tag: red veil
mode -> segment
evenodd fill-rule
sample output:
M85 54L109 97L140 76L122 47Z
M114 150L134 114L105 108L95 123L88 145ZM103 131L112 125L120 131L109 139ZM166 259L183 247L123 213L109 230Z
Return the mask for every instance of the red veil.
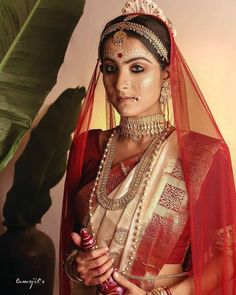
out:
M192 273L194 278L195 294L199 295L208 294L236 294L236 200L235 189L229 151L200 90L194 78L176 44L173 36L170 31L171 43L170 74L171 93L174 117L174 124L176 129L188 195L191 230L191 243ZM99 60L95 68L79 118L70 153L67 172L61 224L60 257L60 295L68 295L69 283L63 272L63 262L70 249L70 233L74 230L75 218L74 198L77 191L82 169L84 150L86 145L87 131L90 127L93 109L95 90L99 75ZM107 111L108 127L112 127L113 122L111 109Z

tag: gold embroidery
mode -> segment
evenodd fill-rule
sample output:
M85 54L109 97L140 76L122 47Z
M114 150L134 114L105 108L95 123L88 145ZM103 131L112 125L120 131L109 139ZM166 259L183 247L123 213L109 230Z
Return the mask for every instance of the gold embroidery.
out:
M172 172L171 171L171 176L172 176L180 180L183 180L184 182L184 176L183 171L182 164L180 160L177 160L176 164Z
M219 148L220 144L220 141L194 132L187 135L184 139L184 148L187 162L188 162L190 173L190 177L192 180L190 184L191 186L189 189L191 190L192 194L195 198L197 200L203 179L205 178L212 163L213 156Z
M158 204L170 210L172 210L176 212L178 212L179 208L180 208L186 192L183 190L179 188L174 186L167 183L161 196L160 200Z
M235 233L236 228L231 225L227 226L227 227L217 230L215 236L215 250L217 250L221 252L225 249L227 250L227 254L231 256L233 255L235 245L233 243L233 236Z
M147 229L145 233L145 235L146 235L152 238L156 236L158 233L158 239L164 242L165 242L167 238L169 233L168 230L172 223L172 221L158 215L154 213L151 220L150 225ZM163 229L159 232L157 232L158 227L159 228Z
M120 229L117 229L114 236L114 240L118 245L123 246L124 246L127 238L128 232L129 231L123 228L118 228Z

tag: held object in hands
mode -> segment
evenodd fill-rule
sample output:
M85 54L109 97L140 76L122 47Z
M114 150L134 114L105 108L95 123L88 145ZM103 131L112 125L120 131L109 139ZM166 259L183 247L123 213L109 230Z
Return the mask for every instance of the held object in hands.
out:
M117 284L117 282L113 280L112 276L110 276L105 282L97 286L98 292L102 293L104 295L112 294L113 295L123 295L124 293L124 288ZM87 229L86 228L82 228L80 232L81 238L81 245L84 250L90 250L94 248L96 244L96 241L94 237L90 235Z

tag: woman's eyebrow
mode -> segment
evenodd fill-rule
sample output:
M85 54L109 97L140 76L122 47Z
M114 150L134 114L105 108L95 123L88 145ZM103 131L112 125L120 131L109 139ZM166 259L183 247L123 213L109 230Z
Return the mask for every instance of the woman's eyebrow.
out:
M144 60L150 63L152 63L150 60L144 57L135 57L130 59L126 61L125 60L125 64L126 64L139 60Z
M101 60L104 62L105 61L117 62L116 61L109 57L105 57Z
M135 57L133 58L132 58L124 62L126 64L128 64L135 61L139 60L143 60L148 61L146 62L153 64L151 63L153 62L148 59L144 57ZM115 60L109 57L104 57L103 62L106 61L116 62L118 60Z

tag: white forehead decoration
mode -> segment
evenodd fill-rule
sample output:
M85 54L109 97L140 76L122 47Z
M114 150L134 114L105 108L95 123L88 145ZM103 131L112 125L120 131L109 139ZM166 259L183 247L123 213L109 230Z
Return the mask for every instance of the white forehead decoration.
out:
M176 30L173 25L171 21L164 15L163 11L154 1L150 0L128 0L122 10L122 14L126 15L127 14L137 14L135 13L146 14L156 16L162 20L169 28L175 37L176 35Z

